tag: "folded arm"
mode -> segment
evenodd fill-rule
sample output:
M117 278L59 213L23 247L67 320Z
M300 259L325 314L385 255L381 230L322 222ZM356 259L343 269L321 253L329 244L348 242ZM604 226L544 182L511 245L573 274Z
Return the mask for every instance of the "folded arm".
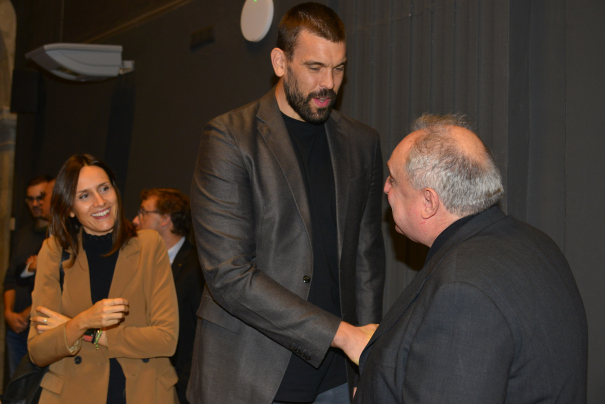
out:
M172 356L175 352L178 339L179 322L178 305L172 272L167 252L163 240L156 233L155 254L152 268L142 269L146 271L144 285L145 300L147 305L146 314L149 322L147 326L139 327L125 325L121 323L114 327L108 328L104 334L107 339L108 354L110 358L121 357L135 358L168 357Z

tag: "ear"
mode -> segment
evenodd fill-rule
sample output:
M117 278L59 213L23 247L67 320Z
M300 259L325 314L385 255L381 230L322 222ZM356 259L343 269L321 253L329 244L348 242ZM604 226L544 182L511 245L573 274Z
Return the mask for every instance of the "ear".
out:
M161 218L160 224L163 228L165 226L169 226L172 224L171 217L168 213L167 215L162 215Z
M287 62L285 53L279 48L274 48L271 53L271 60L276 76L281 78L284 74L286 69L286 62Z
M73 211L69 213L69 216L73 218L74 216L75 218L75 214Z
M430 188L425 188L423 191L423 208L421 212L422 218L426 220L432 217L437 213L441 203L438 195L434 189Z

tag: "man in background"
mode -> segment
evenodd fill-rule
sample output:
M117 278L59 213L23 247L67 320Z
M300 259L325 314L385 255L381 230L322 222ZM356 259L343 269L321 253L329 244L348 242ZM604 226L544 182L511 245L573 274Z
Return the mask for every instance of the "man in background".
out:
M587 323L582 301L568 263L557 245L544 233L503 213L497 205L504 192L499 171L491 154L463 117L455 115L438 116L426 115L416 121L410 134L396 147L387 165L390 172L384 190L388 197L397 231L430 248L425 265L388 312L360 358L361 379L354 403L362 404L402 404L450 403L471 404L498 403L586 403Z
M382 159L378 133L373 129L334 110L336 97L343 80L346 61L346 41L343 23L332 9L317 3L302 3L289 10L279 24L277 46L271 53L272 66L279 80L275 88L260 99L212 120L204 127L191 193L196 239L208 288L202 296L188 399L195 403L263 404L280 403L349 403L349 391L353 389L356 363L362 350L381 318L384 280L384 249L381 225Z
M27 337L29 330L29 315L31 307L31 294L34 284L34 277L37 266L37 255L45 238L48 225L48 220L42 217L42 212L47 184L53 178L49 176L41 176L33 179L27 185L25 201L34 220L33 225L21 227L15 235L9 264L4 279L4 294L5 320L8 326L6 338L7 342L10 376L14 373L20 360L27 352Z
M178 375L178 381L176 387L180 403L184 404L188 403L185 394L190 375L193 346L197 321L197 314L204 286L204 281L199 262L197 251L187 239L191 226L191 219L189 198L181 192L175 189L167 189L155 188L141 192L141 203L139 211L133 222L138 229L151 229L156 230L165 242L173 272L179 308L179 337L176 351L171 361Z
M50 223L51 219L51 211L50 213L52 195L54 190L54 186L56 181L57 180L53 178L46 183L44 198L41 207L41 217Z

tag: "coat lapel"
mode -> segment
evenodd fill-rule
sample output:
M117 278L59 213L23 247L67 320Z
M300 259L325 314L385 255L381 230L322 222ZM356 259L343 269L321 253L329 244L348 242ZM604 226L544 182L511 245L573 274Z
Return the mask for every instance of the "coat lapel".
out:
M343 246L346 215L349 198L349 189L351 174L350 149L350 143L349 139L343 131L340 121L340 115L334 111L326 124L326 130L331 159L334 178L336 204L338 251L337 255L339 267Z
M122 248L119 253L108 297L111 298L123 297L121 295L130 282L130 281L139 269L139 260L140 242L138 237L132 237Z
M189 257L190 252L192 248L191 244L185 239L184 243L179 250L171 266L173 273L174 280L176 281L181 273Z
M260 99L260 105L257 117L260 121L257 128L277 161L287 181L290 190L294 198L296 205L305 227L311 244L311 237L312 233L310 211L304 181L298 161L275 97L275 88Z
M82 246L80 237L79 252L73 266L67 267L69 260L63 261L63 266L65 275L63 288L64 292L71 301L73 308L79 311L85 310L92 306L89 270L87 256ZM67 249L71 257L74 251Z

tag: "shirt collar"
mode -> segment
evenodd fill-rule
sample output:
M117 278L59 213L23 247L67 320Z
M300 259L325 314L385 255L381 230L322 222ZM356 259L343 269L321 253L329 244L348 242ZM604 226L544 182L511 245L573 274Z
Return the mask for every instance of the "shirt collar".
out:
M170 262L170 264L172 264L174 260L180 249L184 243L185 239L184 235L177 243L168 250L168 254Z

